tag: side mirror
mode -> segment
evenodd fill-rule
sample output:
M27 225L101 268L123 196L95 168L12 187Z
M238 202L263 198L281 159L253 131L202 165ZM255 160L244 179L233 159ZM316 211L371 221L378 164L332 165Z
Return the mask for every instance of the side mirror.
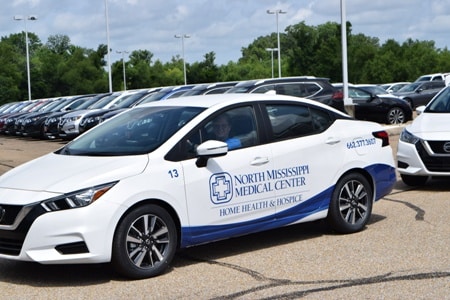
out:
M416 112L418 116L419 115L424 112L424 111L426 107L427 106L422 105L424 106L420 106L416 108Z
M224 142L219 141L215 140L209 140L199 145L196 150L198 158L196 162L197 167L206 167L208 159L212 157L217 157L226 155L228 151L228 145Z

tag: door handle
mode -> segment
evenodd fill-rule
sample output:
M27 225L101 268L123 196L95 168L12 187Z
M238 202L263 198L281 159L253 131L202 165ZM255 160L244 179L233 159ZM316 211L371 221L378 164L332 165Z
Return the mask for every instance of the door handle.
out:
M267 157L256 157L256 159L255 157L251 163L249 163L253 166L256 166L263 165L269 162L269 158Z
M336 144L340 142L340 139L335 138L333 137L329 137L328 139L327 137L326 144L332 145Z

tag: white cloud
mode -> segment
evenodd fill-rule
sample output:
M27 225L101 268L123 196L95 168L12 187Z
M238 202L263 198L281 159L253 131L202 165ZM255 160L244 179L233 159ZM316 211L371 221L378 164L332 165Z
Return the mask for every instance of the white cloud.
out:
M241 54L241 48L247 46L258 37L268 35L276 30L275 17L266 13L266 9L282 9L288 13L279 16L279 30L283 30L288 26L304 21L308 25L318 25L327 22L340 22L340 1L336 0L178 0L108 0L108 8L111 48L130 51L144 49L151 51L154 55L154 59L169 61L171 57L181 53L180 41L174 38L174 34L187 33L192 37L186 41L185 58L191 62L203 60L203 55L214 50L217 64L226 64L229 60L237 61ZM401 43L407 38L423 40L435 40L437 46L442 48L450 44L446 31L450 26L450 0L395 0L380 0L376 1L358 0L346 0L347 18L353 25L352 32L380 38L381 43L387 39L394 39ZM49 35L60 34L67 34L73 43L79 46L96 49L100 43L106 44L106 33L104 0L91 1L83 0L15 0L3 2L0 14L0 37L25 30L23 24L11 20L14 15L37 14L39 19L28 26L28 30L37 34L45 43ZM113 60L121 58L113 56Z

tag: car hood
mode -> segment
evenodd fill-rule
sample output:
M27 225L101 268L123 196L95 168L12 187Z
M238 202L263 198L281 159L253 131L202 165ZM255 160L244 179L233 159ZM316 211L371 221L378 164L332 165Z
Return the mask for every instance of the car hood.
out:
M418 116L408 128L408 132L409 131L415 135L423 139L430 140L435 140L450 139L450 122L448 121L450 118L450 113L428 113L424 112Z
M73 156L63 155L51 153L19 166L0 176L0 189L11 189L23 191L62 194L118 180L139 174L146 168L148 161L148 155L105 157Z

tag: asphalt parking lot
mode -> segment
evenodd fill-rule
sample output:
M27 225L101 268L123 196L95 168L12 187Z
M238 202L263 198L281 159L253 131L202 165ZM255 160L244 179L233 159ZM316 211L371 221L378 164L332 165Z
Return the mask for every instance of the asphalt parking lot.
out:
M364 231L349 235L341 235L331 232L324 222L307 223L191 248L180 252L176 257L169 271L162 276L138 281L128 281L115 275L107 264L97 265L49 265L0 260L0 299L225 299L443 299L450 299L450 228L447 221L450 216L450 187L447 180L436 180L419 189L409 188L399 180L393 192L375 204L371 221ZM61 147L64 143L60 141L43 141L1 136L0 141L0 174L24 162ZM395 150L399 128L391 127L391 144Z

